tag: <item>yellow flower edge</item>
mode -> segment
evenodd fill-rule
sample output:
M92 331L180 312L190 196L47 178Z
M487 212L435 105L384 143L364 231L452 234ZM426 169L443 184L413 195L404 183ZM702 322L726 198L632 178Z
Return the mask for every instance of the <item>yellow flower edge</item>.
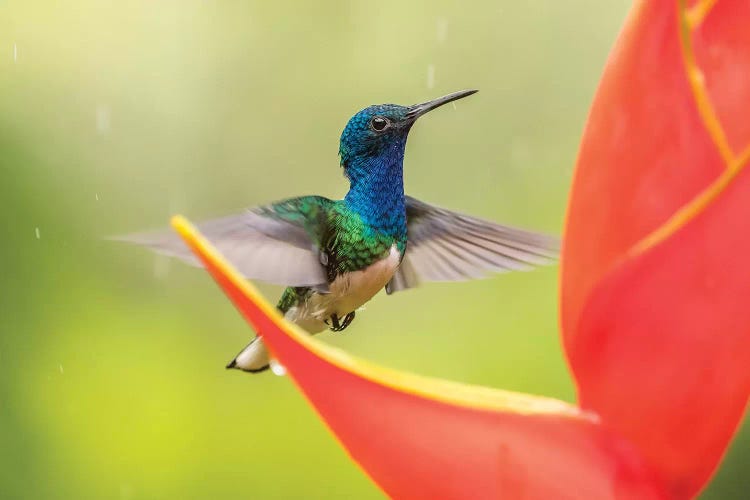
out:
M597 416L560 400L480 386L463 384L447 380L424 376L385 367L351 355L340 349L328 345L314 338L292 323L285 320L273 305L267 301L253 285L242 277L234 268L188 220L178 215L172 218L171 224L191 249L202 259L214 267L249 300L255 304L277 327L280 332L302 346L313 355L345 371L376 384L404 393L447 404L479 410L527 415L555 416L583 420L593 424L598 422ZM302 375L289 371L293 379Z

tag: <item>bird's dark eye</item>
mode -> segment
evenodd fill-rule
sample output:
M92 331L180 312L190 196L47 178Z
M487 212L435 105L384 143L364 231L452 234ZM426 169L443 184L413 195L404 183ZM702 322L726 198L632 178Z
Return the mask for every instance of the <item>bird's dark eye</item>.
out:
M373 130L379 132L385 130L390 124L389 120L385 118L380 116L376 116L370 121L370 125Z

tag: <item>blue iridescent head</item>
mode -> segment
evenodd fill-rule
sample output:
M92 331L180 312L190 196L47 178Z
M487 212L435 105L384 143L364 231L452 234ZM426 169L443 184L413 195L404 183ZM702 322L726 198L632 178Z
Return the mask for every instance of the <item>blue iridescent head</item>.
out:
M398 241L405 241L406 231L405 199L403 180L403 161L407 137L412 125L422 115L444 104L474 94L477 90L465 90L412 106L403 106L392 104L376 105L365 108L351 118L343 131L340 142L341 165L350 183L350 189L344 199L349 209L357 213L369 228L375 228L382 233L391 235Z
M340 143L340 150L341 164L347 176L351 179L361 167L379 158L384 159L403 159L403 153L409 131L417 118L430 111L445 104L470 95L478 90L464 90L422 103L409 106L404 106L393 104L386 104L370 106L360 111L349 120L341 136Z

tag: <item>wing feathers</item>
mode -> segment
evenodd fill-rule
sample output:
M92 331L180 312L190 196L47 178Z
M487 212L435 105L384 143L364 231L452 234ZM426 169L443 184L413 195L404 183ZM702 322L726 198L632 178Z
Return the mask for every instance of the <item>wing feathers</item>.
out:
M247 278L281 285L296 286L310 286L324 291L327 287L325 268L320 263L318 246L305 227L290 221L274 217L273 211L257 209L197 224L199 229L217 248ZM157 231L119 237L115 239L145 246L159 253L179 258L190 265L201 265L178 236L171 231Z
M498 224L433 206L407 196L407 220L408 242L405 256L400 267L385 290L390 293L415 286L421 281L458 281L485 277L491 273L528 270L536 266L549 263L557 257L559 250L559 240L554 237Z

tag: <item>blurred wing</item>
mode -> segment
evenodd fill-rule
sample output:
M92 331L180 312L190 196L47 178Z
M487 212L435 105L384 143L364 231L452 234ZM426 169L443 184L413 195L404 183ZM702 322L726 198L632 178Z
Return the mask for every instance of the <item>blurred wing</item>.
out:
M286 286L309 286L321 291L327 290L326 268L321 264L319 246L327 229L327 210L332 201L326 198L309 196L291 199L265 206L248 210L242 213L207 221L197 226L210 242L247 278ZM128 235L114 239L146 246L158 253L176 257L192 265L201 265L179 236L171 230Z
M439 281L461 281L486 277L491 273L525 270L551 262L557 258L559 253L559 238L510 227L436 207L407 196L406 201L407 231L407 250L400 266L386 288L388 294L417 286L420 282Z

